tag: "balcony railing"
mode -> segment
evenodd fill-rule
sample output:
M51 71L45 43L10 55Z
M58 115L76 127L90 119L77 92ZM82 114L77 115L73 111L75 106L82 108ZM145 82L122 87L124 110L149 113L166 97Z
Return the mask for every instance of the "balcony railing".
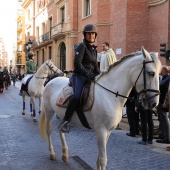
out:
M64 32L64 23L62 22L58 24L51 29L51 36L57 35L58 34L62 32Z
M32 47L34 47L42 44L51 39L50 34L50 32L48 32L38 38L34 39L32 42Z

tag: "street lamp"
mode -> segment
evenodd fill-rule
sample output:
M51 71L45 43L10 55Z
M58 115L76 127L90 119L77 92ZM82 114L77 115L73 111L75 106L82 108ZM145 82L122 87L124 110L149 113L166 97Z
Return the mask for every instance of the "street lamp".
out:
M32 46L32 42L29 38L29 40L26 44L26 50L29 52Z

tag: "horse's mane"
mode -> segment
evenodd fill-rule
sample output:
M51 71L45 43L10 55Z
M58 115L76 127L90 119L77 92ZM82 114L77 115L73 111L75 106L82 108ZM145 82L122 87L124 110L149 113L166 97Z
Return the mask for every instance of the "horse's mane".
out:
M139 55L143 54L142 53L141 51L136 51L138 52L134 52L126 55L122 57L118 60L112 64L108 66L110 67L105 71L102 71L98 77L99 78L104 74L109 72L112 68L118 65L128 58L133 57Z

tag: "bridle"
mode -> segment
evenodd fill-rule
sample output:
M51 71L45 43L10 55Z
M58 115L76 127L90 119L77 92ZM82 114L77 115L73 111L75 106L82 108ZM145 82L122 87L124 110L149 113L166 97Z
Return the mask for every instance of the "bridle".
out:
M152 98L153 98L158 95L160 95L160 91L159 90L149 89L146 88L146 64L151 63L155 62L154 61L151 55L152 60L150 61L145 61L144 59L143 64L143 66L135 82L135 89L136 87L137 81L138 81L140 76L142 73L143 72L144 87L145 88L138 93L138 97L142 94L144 94L141 100L144 102L145 102L151 99ZM156 93L154 95L148 98L145 96L147 96L147 92L149 92Z
M47 62L46 64L49 68L51 71L51 75L53 71L54 75L59 73L56 72L60 69L58 67L57 70L52 69L55 67L51 64L49 65ZM39 77L35 76L36 78L43 79L48 78L48 76L46 77ZM62 72L61 74L63 74Z
M142 71L143 73L144 85L144 89L139 92L137 96L138 96L138 98L136 99L129 97L119 94L118 90L117 92L114 92L106 88L100 84L96 81L95 83L97 84L106 90L114 94L115 94L116 97L119 97L117 96L121 97L126 98L130 100L138 100L140 102L145 102L158 95L160 95L160 91L159 90L149 89L146 88L146 64L154 62L153 58L152 57L151 55L152 60L150 61L145 61L144 59L143 64L143 66L135 82L135 87L136 89L137 80L138 82L140 75L141 77ZM148 98L145 96L147 96L147 92L151 92L155 93L154 95ZM144 94L141 99L139 99L139 96L142 94Z

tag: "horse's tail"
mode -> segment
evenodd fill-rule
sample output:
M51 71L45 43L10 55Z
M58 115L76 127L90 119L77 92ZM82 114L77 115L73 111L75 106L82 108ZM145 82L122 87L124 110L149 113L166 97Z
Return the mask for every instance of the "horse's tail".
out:
M47 139L46 128L46 116L44 110L45 109L42 109L40 117L39 128L40 134L42 139L46 140Z

